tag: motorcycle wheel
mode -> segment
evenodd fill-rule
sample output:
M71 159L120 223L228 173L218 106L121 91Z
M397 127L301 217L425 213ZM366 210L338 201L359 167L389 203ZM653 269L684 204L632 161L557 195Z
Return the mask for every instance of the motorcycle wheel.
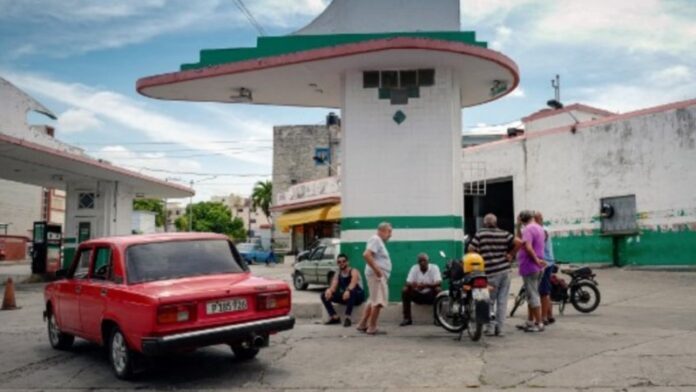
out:
M456 313L456 308L454 315L453 313L451 303L451 298L447 295L439 295L436 299L433 305L436 319L445 330L452 333L458 333L462 331L466 328L466 325L461 318Z
M521 287L519 291L516 297L515 296L514 304L510 312L509 317L513 317L516 311L526 300L526 291L524 287Z
M594 311L599 306L601 298L598 288L593 284L589 282L581 282L570 289L570 302L577 311L584 313L589 313Z

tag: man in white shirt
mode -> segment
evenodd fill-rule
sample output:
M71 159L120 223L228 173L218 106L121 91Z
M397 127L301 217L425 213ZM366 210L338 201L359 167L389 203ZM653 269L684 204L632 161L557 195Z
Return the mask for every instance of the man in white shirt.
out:
M402 292L403 321L399 325L401 326L412 325L411 310L411 303L432 305L441 288L441 274L438 266L434 264L429 264L429 256L423 252L418 255L418 264L412 267L407 277L406 284Z
M377 234L372 236L368 241L363 256L366 262L365 271L369 293L369 297L362 317L357 328L359 331L374 335L378 333L377 326L378 319L381 309L387 305L388 297L388 280L392 267L390 256L384 243L390 239L392 232L392 227L390 223L386 222L382 222L378 227Z

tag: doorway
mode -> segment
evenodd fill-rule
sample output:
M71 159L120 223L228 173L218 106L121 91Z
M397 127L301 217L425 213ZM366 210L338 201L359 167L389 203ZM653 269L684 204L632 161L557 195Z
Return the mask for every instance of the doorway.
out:
M464 195L464 201L465 233L471 239L476 232L483 224L483 217L489 213L493 213L497 218L499 228L514 233L515 224L514 207L513 182L512 178L507 178L495 179L486 181L486 190L484 195Z

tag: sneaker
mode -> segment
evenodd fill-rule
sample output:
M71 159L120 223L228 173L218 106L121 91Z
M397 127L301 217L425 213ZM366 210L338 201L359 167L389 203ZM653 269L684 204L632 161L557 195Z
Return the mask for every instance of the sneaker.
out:
M532 325L530 326L525 329L525 332L543 332L544 330L544 326L542 322L541 324L536 325L538 324Z
M489 324L485 326L484 333L485 336L495 336L495 332L496 328L492 325Z
M325 321L324 325L331 325L340 324L341 322L340 318L331 318L326 322Z
M410 319L405 319L398 325L402 327L404 326L407 326L412 325L412 320Z
M496 325L494 334L498 337L504 337L505 335L503 331L500 327Z
M521 330L525 330L530 327L534 326L533 322L532 322L528 320L525 323L516 325L516 328Z
M546 325L549 325L555 323L555 318L551 317L543 323Z
M352 323L350 318L346 317L344 320L343 325L345 327L350 327Z

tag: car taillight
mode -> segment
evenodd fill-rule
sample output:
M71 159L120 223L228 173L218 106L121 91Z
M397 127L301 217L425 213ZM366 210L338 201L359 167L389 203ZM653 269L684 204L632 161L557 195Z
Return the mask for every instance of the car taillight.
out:
M487 280L486 278L474 278L472 286L475 288L486 288L488 287Z
M189 321L194 319L195 313L195 305L191 304L184 304L182 305L171 305L163 306L158 309L157 320L159 324L168 324L184 322Z
M291 303L290 298L290 292L278 292L276 293L266 293L257 295L256 306L259 311L285 308L289 308Z

